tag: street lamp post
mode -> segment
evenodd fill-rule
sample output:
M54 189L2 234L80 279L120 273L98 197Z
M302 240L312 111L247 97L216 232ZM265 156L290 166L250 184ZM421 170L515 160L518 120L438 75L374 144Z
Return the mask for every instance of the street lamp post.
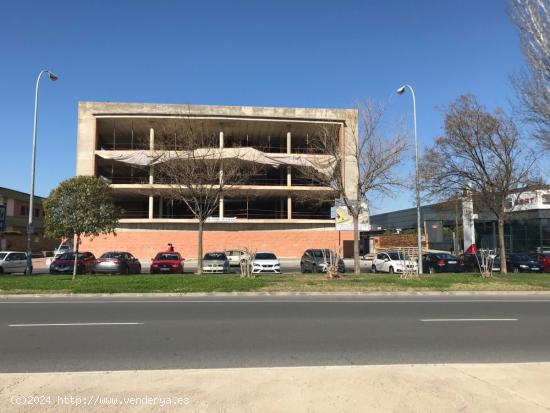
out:
M27 263L25 273L30 275L32 272L32 238L34 231L33 227L34 205L35 166L36 140L37 129L38 107L38 98L39 86L42 75L46 73L49 75L50 80L55 81L59 78L54 73L49 70L42 70L39 74L36 82L35 93L34 118L33 133L32 155L31 176L31 182L29 204L29 210L27 234Z
M416 198L417 220L417 231L418 253L418 270L419 274L423 274L422 261L422 247L421 224L420 199L420 186L419 165L418 142L417 134L416 117L416 102L415 95L413 87L407 84L400 87L397 91L398 95L402 95L407 87L410 91L413 99L413 109L414 127L415 149L415 163L416 173L415 182Z

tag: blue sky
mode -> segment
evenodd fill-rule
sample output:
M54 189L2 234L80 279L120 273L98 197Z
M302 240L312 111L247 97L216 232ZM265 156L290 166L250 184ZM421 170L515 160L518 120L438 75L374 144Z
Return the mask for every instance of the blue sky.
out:
M421 148L429 145L442 130L442 107L461 94L474 93L489 109L499 105L507 108L514 95L509 78L524 66L516 32L507 15L507 2L494 0L342 1L228 1L224 2L140 1L75 1L34 2L22 1L4 3L0 17L2 75L0 79L0 139L2 150L0 176L0 186L29 192L35 78L41 68L50 68L60 76L55 84L45 79L41 83L36 175L36 194L45 196L61 181L74 175L77 131L77 101L115 101L309 107L351 107L355 101L367 98L383 101L387 108L386 123L391 126L402 120L412 134L412 104L409 96L396 97L393 91L404 82L413 85L417 96L418 129ZM393 199L379 199L372 212L382 212L414 206L413 194L402 193ZM409 170L413 163L406 161L404 171Z

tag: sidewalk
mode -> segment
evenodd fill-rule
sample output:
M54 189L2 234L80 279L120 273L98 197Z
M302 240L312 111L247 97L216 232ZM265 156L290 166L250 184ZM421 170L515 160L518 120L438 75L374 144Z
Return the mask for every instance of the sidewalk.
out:
M0 410L17 413L32 412L180 412L444 412L548 412L550 408L550 393L547 388L550 381L550 363L521 363L517 364L471 364L305 367L232 369L65 373L0 374Z

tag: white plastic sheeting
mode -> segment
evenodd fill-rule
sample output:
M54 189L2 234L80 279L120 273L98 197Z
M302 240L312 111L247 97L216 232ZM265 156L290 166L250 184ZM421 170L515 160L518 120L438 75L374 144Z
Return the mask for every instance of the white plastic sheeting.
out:
M276 154L268 154L253 148L203 148L192 151L169 151L101 150L95 151L96 155L104 159L114 160L120 162L132 165L145 166L157 164L173 159L239 159L246 161L277 167L282 166L291 166L312 167L324 175L331 176L334 172L336 162L332 156L328 155L306 155Z

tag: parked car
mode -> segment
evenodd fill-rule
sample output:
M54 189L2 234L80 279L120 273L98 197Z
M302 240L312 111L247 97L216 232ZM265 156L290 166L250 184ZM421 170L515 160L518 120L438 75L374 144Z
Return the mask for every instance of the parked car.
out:
M378 272L399 273L403 273L405 268L417 271L418 266L416 262L411 260L406 254L394 251L378 253L373 260L371 269L374 273Z
M74 264L75 256L73 252L67 252L55 259L50 265L49 270L50 274L61 273L72 273ZM95 256L90 252L79 252L77 256L77 274L94 273L94 269L96 261Z
M164 251L166 252L159 252L155 257L151 259L150 274L160 273L184 273L184 259L179 252Z
M463 254L458 257L463 261L464 265L464 272L480 272L480 266L482 263L482 258L480 253L476 252L475 254ZM492 259L492 272L499 272L501 268L500 267L500 260L499 256L494 256Z
M25 252L11 251L0 251L0 274L5 273L26 273L27 254Z
M203 258L202 271L210 273L228 273L230 264L228 258L224 252L211 252L206 254L205 254Z
M309 272L326 272L331 258L336 256L335 252L328 249L307 249L303 254L300 261L300 268L302 273ZM345 265L343 260L339 257L338 264L338 271L341 273L345 273Z
M138 259L128 252L118 252L115 251L111 252L107 252L101 255L96 261L94 269L96 273L109 273L116 274L114 273L127 274L137 274L141 273L141 265Z
M464 261L458 257L454 255L447 253L427 253L422 255L422 262L423 272L432 274L438 272L462 272L464 269Z
M274 253L268 252L257 252L254 257L251 264L252 273L261 273L265 272L274 273L281 273L280 263L279 260Z
M240 266L241 262L249 258L249 254L246 251L238 249L233 249L235 250L229 250L225 251L225 253L229 261L230 266Z
M53 253L56 258L61 255L67 252L72 252L72 248L71 245L67 244L60 244L54 251Z
M538 263L530 258L527 254L523 253L510 253L506 255L506 262L508 271L516 273L523 272L542 272L542 267Z
M537 252L529 254L529 256L532 260L537 262L541 267L543 272L550 272L550 252Z

